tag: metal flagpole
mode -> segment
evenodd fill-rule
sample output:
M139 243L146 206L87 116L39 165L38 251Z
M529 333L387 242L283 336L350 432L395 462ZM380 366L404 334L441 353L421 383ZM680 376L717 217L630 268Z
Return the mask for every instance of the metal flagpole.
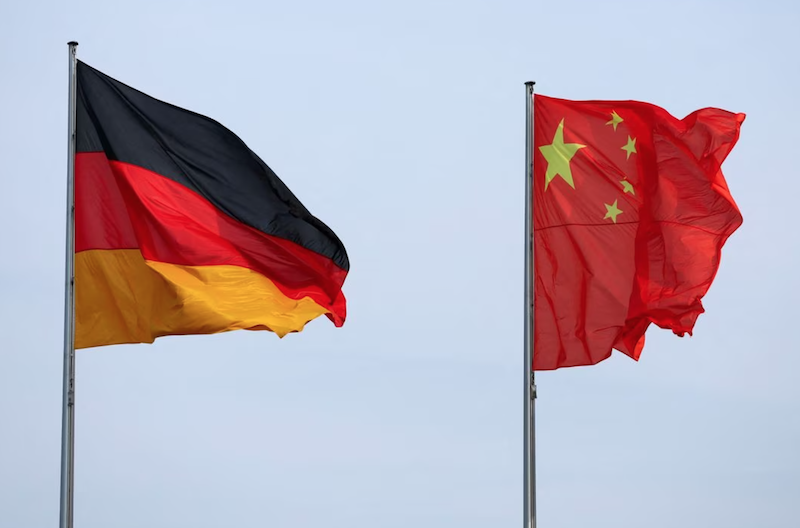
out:
M533 367L533 294L534 265L533 260L534 249L533 240L533 174L532 161L533 139L533 117L532 110L534 81L525 82L526 90L525 210L524 304L524 438L524 477L523 492L524 528L536 528L535 430L535 410L536 388Z
M72 41L68 43L69 58L68 119L68 143L66 243L65 300L63 393L62 398L61 486L60 499L60 528L73 528L74 439L74 385L75 369L74 322L74 170L76 143L76 71L77 65L76 50L79 43Z

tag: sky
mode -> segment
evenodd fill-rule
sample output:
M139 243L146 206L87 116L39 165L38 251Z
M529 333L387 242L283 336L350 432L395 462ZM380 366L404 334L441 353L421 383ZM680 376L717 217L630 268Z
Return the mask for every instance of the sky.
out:
M338 233L350 256L347 323L338 330L324 317L282 340L270 333L240 331L222 335L161 338L154 344L83 349L77 353L75 528L271 527L492 528L522 526L524 81L535 80L538 93L570 99L635 99L657 104L679 117L709 105L747 114L740 141L722 167L745 222L725 245L720 269L691 338L652 328L639 363L618 353L600 365L539 373L536 411L538 527L545 528L781 527L800 517L800 340L797 333L800 251L796 229L798 111L800 3L723 0L521 2L517 1L289 2L144 0L122 3L78 0L0 3L0 154L4 204L0 212L0 525L17 528L53 527L58 523L62 376L68 41L77 39L80 60L159 99L212 117L231 129L268 163L308 208Z

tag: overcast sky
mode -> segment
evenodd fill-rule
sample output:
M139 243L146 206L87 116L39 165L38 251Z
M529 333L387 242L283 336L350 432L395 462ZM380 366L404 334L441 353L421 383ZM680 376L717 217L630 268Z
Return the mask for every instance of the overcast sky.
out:
M522 524L522 322L525 81L533 79L540 93L573 99L635 99L656 103L680 117L707 105L747 114L740 141L722 168L745 221L724 247L721 267L691 339L652 328L640 363L619 354L597 366L540 373L537 412L539 528L788 527L800 516L800 340L797 333L800 255L797 230L800 58L800 6L788 0L502 2L407 0L402 2L94 1L0 3L0 149L3 205L0 216L0 526L14 528L57 526L59 492L67 107L67 40L78 40L80 60L159 99L211 116L235 132L272 167L310 210L337 231L353 263L345 288L350 317L341 330L322 318L282 340L267 332L164 338L155 343L78 351L75 527L80 528L268 527L515 528Z

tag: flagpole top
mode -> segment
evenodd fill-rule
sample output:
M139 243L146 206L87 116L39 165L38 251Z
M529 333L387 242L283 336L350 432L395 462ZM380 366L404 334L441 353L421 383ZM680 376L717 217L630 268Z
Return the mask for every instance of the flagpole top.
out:
M77 46L80 44L76 41L70 41L69 43L68 41L68 46L73 47Z
M525 82L525 84L526 86L531 87L534 85L535 85L535 81L529 81Z

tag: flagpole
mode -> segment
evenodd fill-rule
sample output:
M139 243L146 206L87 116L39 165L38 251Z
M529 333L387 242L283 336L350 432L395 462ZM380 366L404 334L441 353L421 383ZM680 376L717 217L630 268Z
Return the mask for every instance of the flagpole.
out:
M526 135L525 166L525 243L524 276L524 388L523 396L524 405L524 432L523 436L524 450L523 458L524 464L523 504L524 516L524 528L536 528L536 486L535 463L535 408L536 390L533 367L533 259L534 250L533 241L533 176L532 161L533 139L533 118L532 109L534 81L526 81Z
M74 379L75 375L74 318L74 220L75 216L74 201L74 171L76 144L76 72L77 64L76 51L78 43L72 40L68 45L69 58L68 119L68 152L67 185L66 230L65 301L64 346L64 359L62 405L61 475L60 506L59 528L73 528L74 439Z

